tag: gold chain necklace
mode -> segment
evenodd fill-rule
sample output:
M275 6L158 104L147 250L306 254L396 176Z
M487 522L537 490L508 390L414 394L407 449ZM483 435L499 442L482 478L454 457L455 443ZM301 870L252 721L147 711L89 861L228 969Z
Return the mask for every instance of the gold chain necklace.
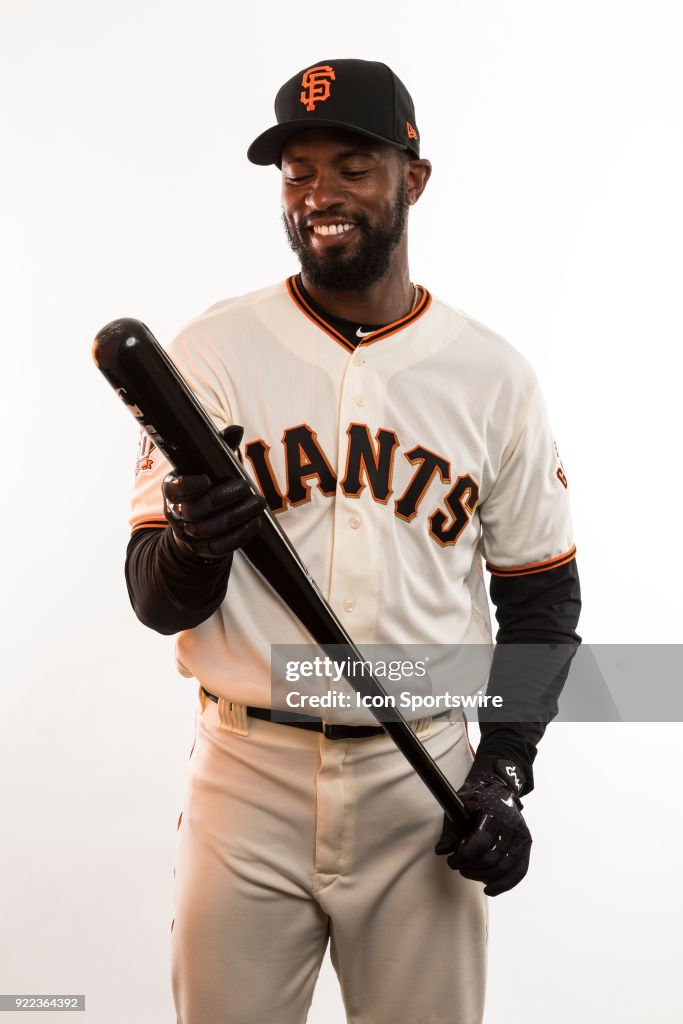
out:
M419 293L419 289L415 284L411 282L413 290L413 298L411 306L408 315L411 315L414 311L416 307L418 301Z

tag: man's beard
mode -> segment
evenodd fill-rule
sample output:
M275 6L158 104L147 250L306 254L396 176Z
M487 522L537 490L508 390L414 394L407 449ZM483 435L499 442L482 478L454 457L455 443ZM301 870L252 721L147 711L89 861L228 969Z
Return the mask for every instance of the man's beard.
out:
M361 237L354 253L344 255L340 245L338 256L334 248L330 248L325 256L317 256L302 238L296 228L291 229L283 212L283 222L290 246L299 259L303 273L308 281L315 287L326 292L361 291L383 278L389 268L392 253L402 238L407 218L407 189L403 181L397 192L393 208L392 222L387 229L371 228L366 218L361 216L353 220ZM305 227L302 232L308 232L311 228ZM315 217L308 223L315 224Z

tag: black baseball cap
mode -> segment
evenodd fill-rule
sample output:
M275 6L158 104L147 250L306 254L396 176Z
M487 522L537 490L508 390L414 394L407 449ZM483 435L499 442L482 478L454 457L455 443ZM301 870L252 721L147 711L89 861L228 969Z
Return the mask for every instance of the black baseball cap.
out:
M417 158L419 154L419 134L416 124L413 102L405 86L385 63L352 59L322 61L301 71L282 86L277 94L274 105L277 124L262 133L250 146L247 154L250 161L259 165L280 164L282 149L289 138L310 128L323 127L341 127L408 151Z

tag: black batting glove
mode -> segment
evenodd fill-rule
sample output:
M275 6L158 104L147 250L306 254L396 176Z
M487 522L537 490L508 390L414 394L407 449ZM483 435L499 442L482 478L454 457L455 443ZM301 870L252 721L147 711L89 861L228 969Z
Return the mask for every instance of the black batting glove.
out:
M439 855L448 854L447 862L450 868L460 871L464 877L486 883L484 891L488 896L495 896L511 889L523 879L528 869L532 838L521 812L523 806L519 798L525 783L522 771L512 761L487 756L475 760L463 785L458 791L467 809L473 816L471 828L465 835L457 829L448 816L444 816L444 829L434 851Z
M246 480L235 479L213 486L207 474L183 475L168 473L163 482L164 510L175 544L182 555L191 560L208 563L226 559L255 536L262 524L261 513L266 506L265 498L254 493ZM232 425L220 433L233 450L237 450L243 434L242 426Z

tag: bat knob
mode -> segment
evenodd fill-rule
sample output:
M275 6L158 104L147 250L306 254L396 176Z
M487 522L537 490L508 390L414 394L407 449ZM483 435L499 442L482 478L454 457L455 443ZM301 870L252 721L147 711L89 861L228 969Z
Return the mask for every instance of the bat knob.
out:
M96 364L103 372L112 371L125 360L126 352L154 340L149 328L138 319L127 317L111 321L98 332L93 342L92 351L93 358Z

